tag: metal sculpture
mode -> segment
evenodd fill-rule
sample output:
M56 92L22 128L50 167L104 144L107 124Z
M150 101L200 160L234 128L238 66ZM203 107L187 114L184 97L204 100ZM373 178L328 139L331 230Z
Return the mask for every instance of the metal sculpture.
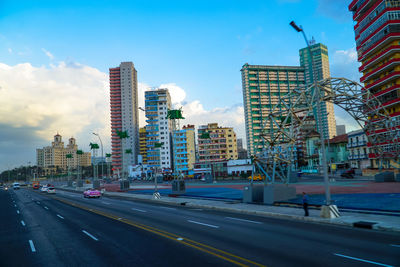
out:
M273 106L270 112L266 117L263 122L262 138L264 139L264 150L257 156L258 160L258 165L271 177L270 181L274 183L276 178L280 180L284 183L289 183L289 177L295 168L296 143L307 126L307 122L316 117L315 113L318 94L321 102L330 102L344 109L360 126L366 134L370 150L370 154L381 162L382 159L393 158L398 159L400 155L400 130L385 108L377 98L369 91L356 82L343 78L328 78L309 85L293 89L279 99L278 103ZM318 90L314 90L316 85Z

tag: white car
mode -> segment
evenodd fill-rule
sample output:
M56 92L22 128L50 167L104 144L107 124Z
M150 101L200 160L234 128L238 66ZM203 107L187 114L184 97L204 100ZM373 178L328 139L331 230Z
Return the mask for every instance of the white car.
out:
M20 184L18 183L13 183L13 189L15 190L20 189Z
M56 192L55 188L53 187L48 187L47 189L47 193L50 194L55 194Z
M40 192L47 192L48 187L47 186L43 186L40 188Z

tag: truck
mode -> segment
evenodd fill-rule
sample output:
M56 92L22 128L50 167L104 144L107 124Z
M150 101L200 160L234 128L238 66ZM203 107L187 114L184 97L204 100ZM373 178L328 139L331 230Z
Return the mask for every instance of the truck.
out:
M39 189L40 185L40 181L32 181L32 188L35 189Z

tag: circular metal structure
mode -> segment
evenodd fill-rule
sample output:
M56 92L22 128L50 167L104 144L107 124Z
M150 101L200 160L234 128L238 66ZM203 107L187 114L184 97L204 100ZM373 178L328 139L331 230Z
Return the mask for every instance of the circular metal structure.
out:
M377 160L388 159L398 159L400 152L400 122L393 119L378 99L369 91L356 82L343 78L328 78L306 86L296 88L281 97L263 121L262 136L264 140L264 151L256 157L264 163L262 165L267 175L267 181L274 182L276 178L288 183L296 158L296 142L305 134L305 129L310 128L310 122L315 121L317 102L331 102L345 110L356 121L366 134L371 156Z

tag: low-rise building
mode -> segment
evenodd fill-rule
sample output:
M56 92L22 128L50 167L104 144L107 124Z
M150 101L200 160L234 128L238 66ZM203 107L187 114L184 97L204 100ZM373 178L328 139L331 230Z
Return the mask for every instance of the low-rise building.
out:
M367 138L365 132L362 130L357 130L348 133L348 142L347 146L349 151L349 155L348 157L350 164L352 168L362 169L369 168L370 166L370 161L368 157L369 150L367 146Z

